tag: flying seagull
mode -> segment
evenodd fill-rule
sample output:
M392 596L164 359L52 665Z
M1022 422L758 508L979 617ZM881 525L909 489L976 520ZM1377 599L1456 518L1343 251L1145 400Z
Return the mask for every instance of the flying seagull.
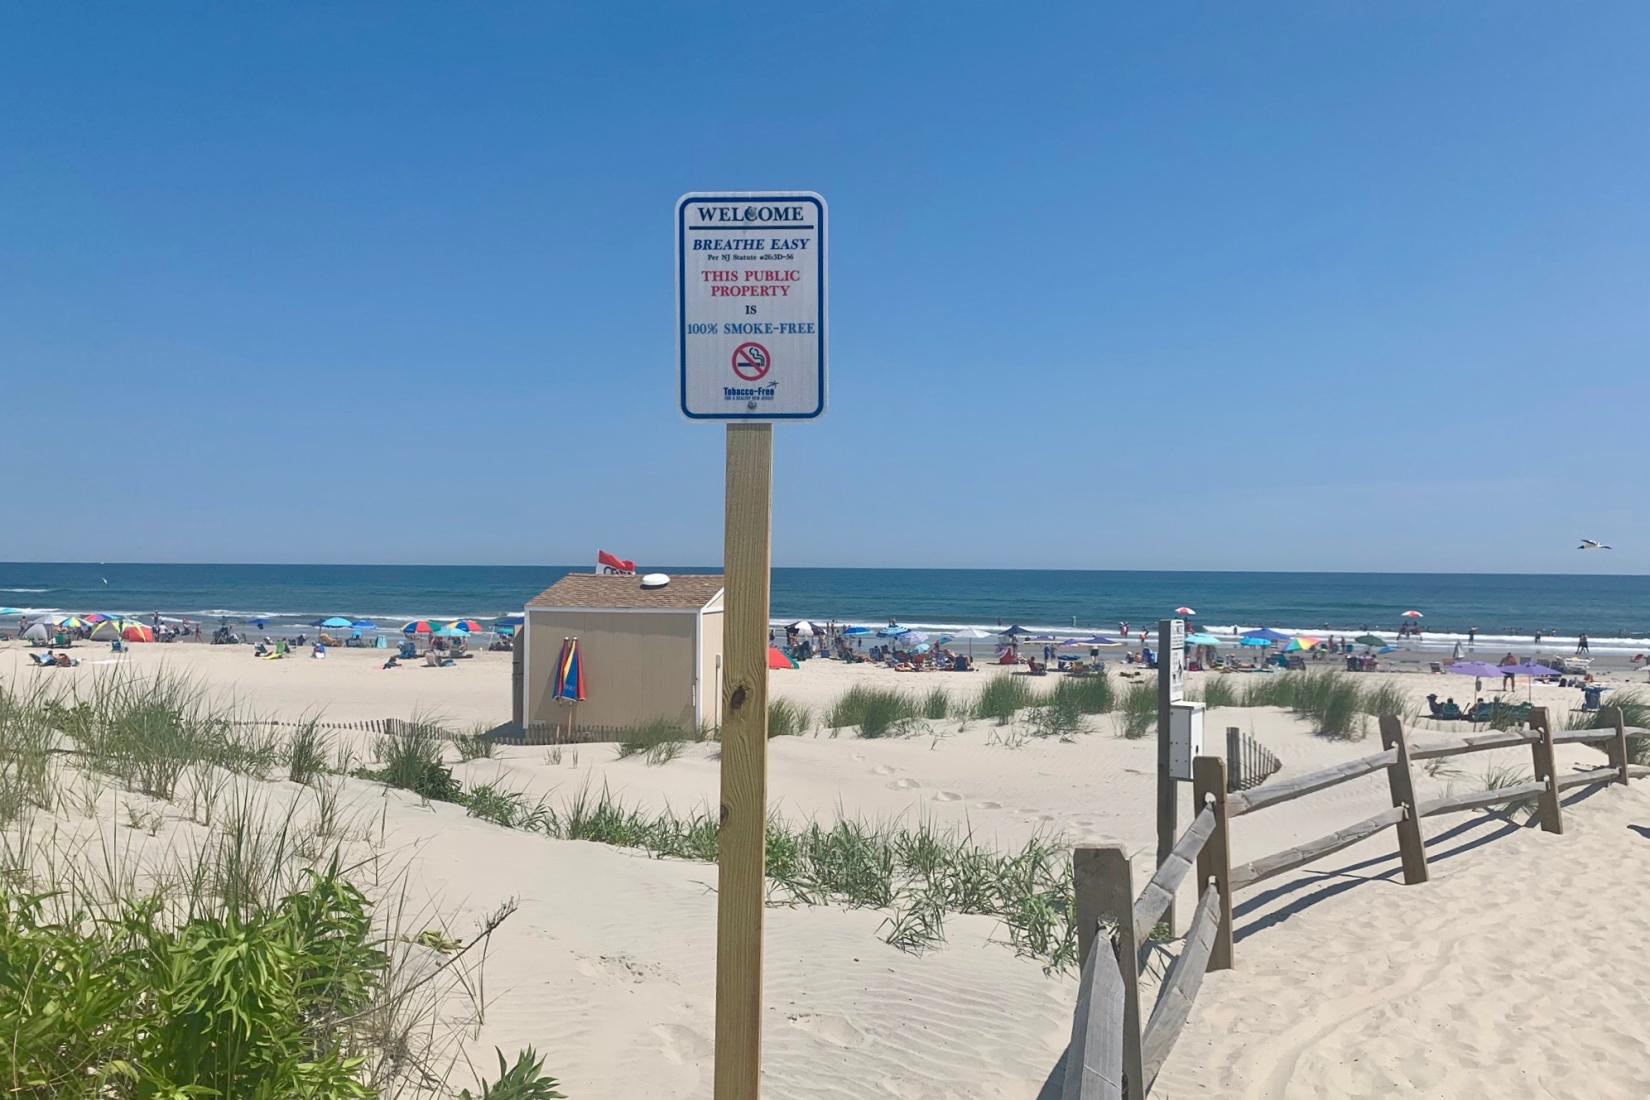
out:
M1595 540L1583 538L1578 550L1611 550L1613 547L1601 544Z

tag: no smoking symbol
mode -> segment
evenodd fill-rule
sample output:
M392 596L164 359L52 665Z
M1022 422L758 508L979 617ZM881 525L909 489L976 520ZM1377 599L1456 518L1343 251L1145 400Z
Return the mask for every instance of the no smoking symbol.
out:
M738 346L734 351L732 357L732 367L737 376L746 381L755 382L760 380L768 373L771 363L769 352L763 345L753 342L746 342Z

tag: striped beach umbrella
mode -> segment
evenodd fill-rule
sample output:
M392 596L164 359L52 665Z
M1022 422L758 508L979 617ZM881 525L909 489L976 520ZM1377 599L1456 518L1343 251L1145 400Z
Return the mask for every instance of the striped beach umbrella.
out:
M467 633L478 633L485 632L486 628L477 620L469 619L458 619L447 624L450 629Z
M419 619L407 623L402 627L403 633L410 635L419 634L433 634L438 632L443 628L441 623L425 619Z
M91 613L83 617L85 622L92 624L96 624L111 620L114 617L104 613Z
M1299 652L1311 650L1322 644L1320 639L1303 636L1297 636L1291 640L1285 648L1285 652Z
M585 701L586 695L582 664L582 656L578 638L565 638L557 665L557 674L553 698L569 702Z

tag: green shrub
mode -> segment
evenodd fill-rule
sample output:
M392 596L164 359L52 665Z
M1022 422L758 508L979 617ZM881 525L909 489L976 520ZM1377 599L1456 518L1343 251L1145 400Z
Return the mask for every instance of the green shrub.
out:
M799 736L805 733L811 723L811 713L808 708L786 699L772 699L768 705L768 737Z
M1126 739L1141 739L1156 729L1158 713L1158 693L1156 682L1131 682L1123 694L1120 708L1121 714L1120 731Z
M479 1097L466 1088L459 1095L459 1100L555 1100L566 1095L556 1090L558 1081L544 1074L542 1066L543 1060L531 1046L518 1053L516 1064L507 1067L504 1054L495 1048L499 1063L500 1074L498 1080L490 1084L484 1082Z
M859 685L854 685L833 703L826 713L826 725L832 728L858 727L861 737L880 738L896 731L900 723L919 717L918 703L903 691Z
M998 725L1004 725L1011 721L1019 710L1033 705L1035 697L1027 677L1002 674L987 681L975 702L974 714L977 718L995 720Z
M1062 703L1068 701L1073 704L1080 713L1089 715L1109 713L1115 705L1115 692L1109 678L1103 671L1076 676L1064 676L1056 682L1050 696L1050 703Z
M219 912L169 927L158 902L128 902L114 921L51 918L38 898L0 895L0 993L0 1036L8 1056L7 1079L26 1083L24 1095L44 1097L171 1097L175 1096L365 1098L377 1095L357 1075L363 1059L352 1055L350 1029L377 994L387 958L373 941L368 903L334 863L266 913Z

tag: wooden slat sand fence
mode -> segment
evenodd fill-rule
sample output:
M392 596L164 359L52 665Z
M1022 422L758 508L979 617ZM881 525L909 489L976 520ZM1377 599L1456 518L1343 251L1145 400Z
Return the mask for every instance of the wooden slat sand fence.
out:
M1411 747L1399 718L1380 718L1383 751L1248 790L1233 788L1226 759L1201 755L1193 761L1194 818L1137 897L1127 851L1120 845L1082 846L1074 850L1075 911L1082 968L1061 1100L1140 1100L1148 1095L1192 1011L1205 972L1233 968L1232 893L1316 861L1392 829L1406 885L1426 883L1429 871L1420 820L1427 817L1536 798L1541 828L1557 835L1563 833L1561 791L1650 776L1650 768L1630 763L1629 738L1650 738L1650 730L1626 727L1620 709L1615 709L1613 728L1553 731L1545 708L1532 709L1529 732L1493 732ZM1310 841L1232 868L1229 830L1234 819L1384 771L1392 804L1389 809ZM1416 803L1411 762L1495 749L1529 747L1536 777L1527 783ZM1139 990L1142 954L1179 888L1194 871L1199 901L1179 952L1164 977L1149 1015L1142 1024ZM1593 744L1606 754L1607 765L1559 775L1554 759L1555 744ZM1247 759L1228 729L1228 759Z
M1258 786L1282 768L1283 764L1268 748L1251 735L1236 727L1227 727L1226 732L1226 755L1228 792L1245 791Z

